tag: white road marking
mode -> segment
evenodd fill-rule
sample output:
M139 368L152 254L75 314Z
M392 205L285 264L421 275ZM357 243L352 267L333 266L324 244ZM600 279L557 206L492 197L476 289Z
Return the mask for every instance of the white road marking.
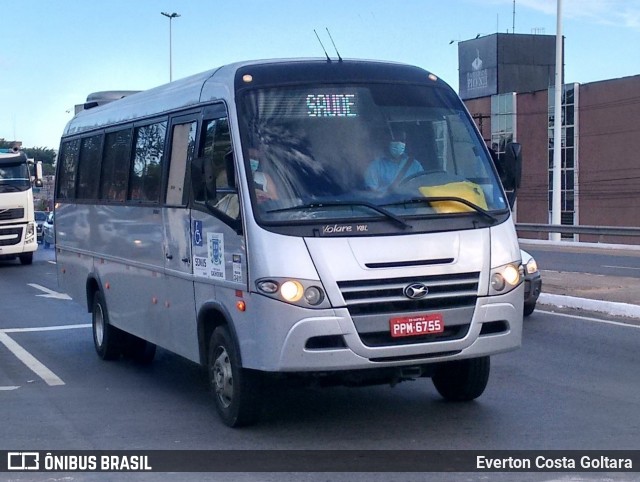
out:
M10 337L2 330L0 330L0 343L2 343L21 361L38 376L50 386L64 385L63 381L43 364Z
M619 269L636 270L640 270L640 267L632 267L624 266L606 265L602 265L602 267L609 268Z
M4 329L0 330L0 343L2 343L19 359L50 386L64 385L65 383L56 375L38 360L7 335L7 333L36 332L41 331L54 331L83 328L87 328L93 326L90 324L76 324L74 325L62 325L46 327L14 328ZM13 390L19 388L18 386L11 386L7 387L0 387L0 390Z
M606 320L598 318L584 316L565 313L562 313L544 310L540 310L536 309L536 310L544 313L563 317L576 318L588 321L625 327L631 328L640 329L640 325L609 320Z
M28 283L28 285L47 294L42 295L36 295L41 297L57 299L66 300L70 300L72 299L68 294L64 293L60 293L49 289L43 286L33 283Z
M50 261L46 261L49 263L55 265L57 264L56 261L54 261L48 260Z
M46 327L17 328L4 329L0 330L0 332L9 333L27 332L50 331L55 331L69 329L88 328L92 326L91 324L77 324L75 325L62 325Z

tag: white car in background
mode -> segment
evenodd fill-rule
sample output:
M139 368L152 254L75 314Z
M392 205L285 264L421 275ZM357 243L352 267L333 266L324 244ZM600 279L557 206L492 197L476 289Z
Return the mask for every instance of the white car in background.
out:
M524 303L524 316L528 316L532 314L535 309L538 298L540 294L542 285L541 276L534 258L527 252L521 249L522 264L524 269L525 288Z

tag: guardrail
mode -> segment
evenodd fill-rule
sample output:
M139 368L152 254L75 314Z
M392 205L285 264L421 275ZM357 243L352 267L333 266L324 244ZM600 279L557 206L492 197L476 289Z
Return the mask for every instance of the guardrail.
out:
M601 237L606 236L625 236L636 237L640 236L640 228L632 227L599 226L569 225L553 225L529 223L516 223L516 231L525 232L575 234L581 234L596 235Z

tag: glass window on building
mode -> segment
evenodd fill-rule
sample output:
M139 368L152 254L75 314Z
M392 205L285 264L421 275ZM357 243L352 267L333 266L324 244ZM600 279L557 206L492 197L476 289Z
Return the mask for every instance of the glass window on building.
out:
M578 149L578 131L576 110L578 106L579 92L579 84L572 84L563 85L561 116L561 186L561 224L573 225L578 223L578 200L575 194L577 183ZM548 152L549 164L548 199L549 217L551 221L552 211L553 189L554 130L555 117L555 90L552 86L548 92L548 117L549 121L548 130L549 148ZM563 234L562 239L577 239L577 235Z
M516 138L516 104L516 93L502 94L491 96L491 146L498 156L504 154L506 146L509 142L514 142Z

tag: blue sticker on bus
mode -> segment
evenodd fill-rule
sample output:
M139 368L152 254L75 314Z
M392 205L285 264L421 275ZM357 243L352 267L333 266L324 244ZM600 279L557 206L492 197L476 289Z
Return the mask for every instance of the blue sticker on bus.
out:
M196 246L203 246L202 222L202 221L197 220L194 220L193 239L193 245Z

